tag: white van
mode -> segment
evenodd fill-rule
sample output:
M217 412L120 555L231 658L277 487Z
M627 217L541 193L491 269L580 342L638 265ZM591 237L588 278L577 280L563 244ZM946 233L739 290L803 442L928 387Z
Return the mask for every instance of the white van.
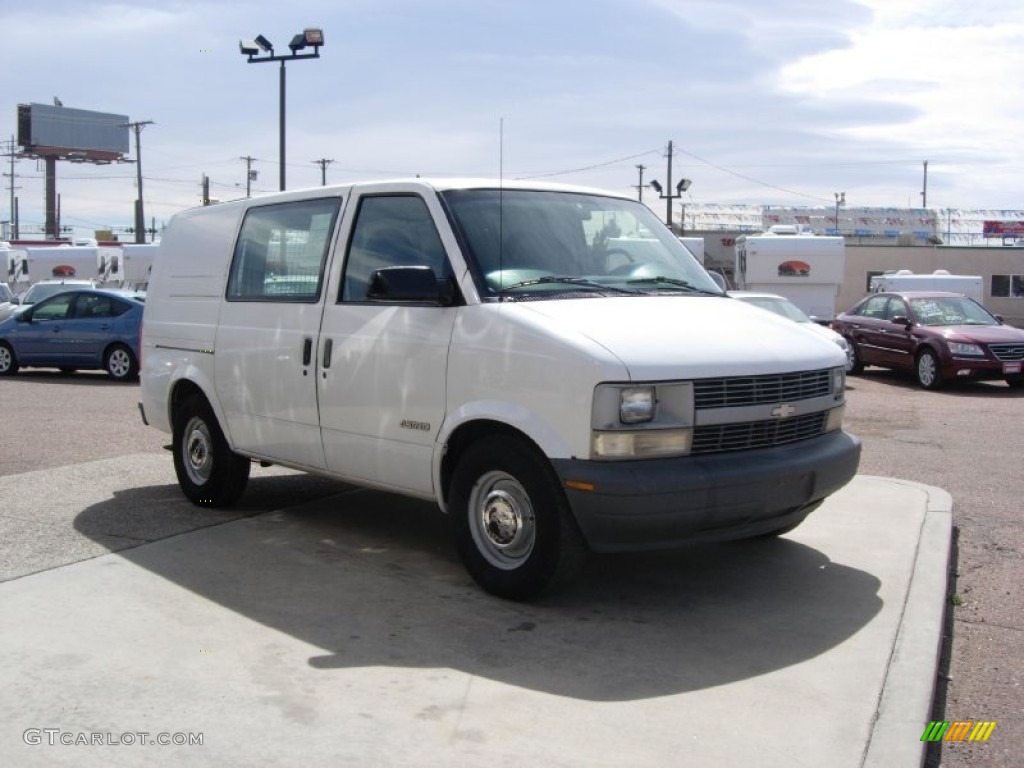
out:
M232 504L243 491L252 461L270 462L437 502L453 519L457 546L470 574L488 591L508 598L528 599L576 572L586 552L666 548L689 542L773 535L790 530L856 473L861 444L843 431L845 356L834 343L811 337L793 323L725 296L673 234L641 203L619 195L565 186L485 181L416 179L315 188L188 210L171 219L153 267L144 316L141 408L147 423L172 434L174 464L182 490L196 505ZM621 236L649 241L641 257L608 244Z

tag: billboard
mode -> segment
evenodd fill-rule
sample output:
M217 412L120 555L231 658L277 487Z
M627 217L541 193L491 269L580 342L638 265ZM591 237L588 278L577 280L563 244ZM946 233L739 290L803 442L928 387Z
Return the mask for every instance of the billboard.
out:
M101 162L121 159L129 150L129 116L34 103L18 105L18 142L25 154L35 156L53 156L74 161L91 162Z
M983 233L984 237L1024 237L1024 221L999 221L985 220L983 223Z

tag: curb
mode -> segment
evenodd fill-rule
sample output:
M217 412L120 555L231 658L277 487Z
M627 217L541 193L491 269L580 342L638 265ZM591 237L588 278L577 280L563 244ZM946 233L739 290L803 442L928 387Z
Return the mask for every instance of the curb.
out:
M877 478L920 489L926 496L926 512L921 527L916 554L898 631L880 695L875 717L861 763L862 768L892 768L896 766L921 766L925 760L927 743L918 739L931 716L942 645L942 638L947 600L949 567L952 544L952 496L946 491L937 487L891 478ZM934 601L936 591L942 600ZM943 586L936 590L936 581Z

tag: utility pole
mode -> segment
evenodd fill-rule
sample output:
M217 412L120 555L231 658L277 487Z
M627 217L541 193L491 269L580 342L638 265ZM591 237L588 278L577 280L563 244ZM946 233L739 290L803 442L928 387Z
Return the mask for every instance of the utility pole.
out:
M643 179L644 170L646 169L646 166L640 164L635 167L638 169L639 175L638 183L636 187L638 191L638 201L642 201L642 195L644 186Z
M673 143L673 141L669 139L667 151L667 187L671 190L672 178ZM666 197L666 223L671 230L672 220L671 214L672 198L671 191Z
M333 159L320 158L322 159L310 161L320 166L321 170L321 175L322 181L321 186L326 186L326 166L335 162Z
M209 177L204 173L202 176L202 206L208 206L211 204L209 190Z
M17 157L15 151L16 144L14 136L12 136L8 145L8 152L4 154L10 158L10 172L2 174L10 179L10 229L11 235L10 239L15 240L19 239L19 226L17 212L17 204L15 192L19 187L16 186L15 162Z
M145 229L142 174L141 147L141 131L147 125L153 124L152 119L125 124L134 131L135 135L138 196L135 207L135 240L137 244L145 243Z
M251 197L251 182L255 180L258 176L258 171L254 171L252 168L252 163L257 159L249 156L240 157L240 159L246 162L247 169L246 174L246 196L247 198Z
M924 173L923 178L923 189L921 193L922 197L922 208L927 208L927 182L928 162L926 159L923 163L923 169Z

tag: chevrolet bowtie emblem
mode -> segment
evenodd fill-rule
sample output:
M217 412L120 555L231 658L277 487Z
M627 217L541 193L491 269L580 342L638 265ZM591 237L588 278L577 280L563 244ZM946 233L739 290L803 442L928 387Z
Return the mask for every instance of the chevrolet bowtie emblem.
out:
M791 405L782 403L771 410L770 415L777 418L787 418L796 412L796 408Z

